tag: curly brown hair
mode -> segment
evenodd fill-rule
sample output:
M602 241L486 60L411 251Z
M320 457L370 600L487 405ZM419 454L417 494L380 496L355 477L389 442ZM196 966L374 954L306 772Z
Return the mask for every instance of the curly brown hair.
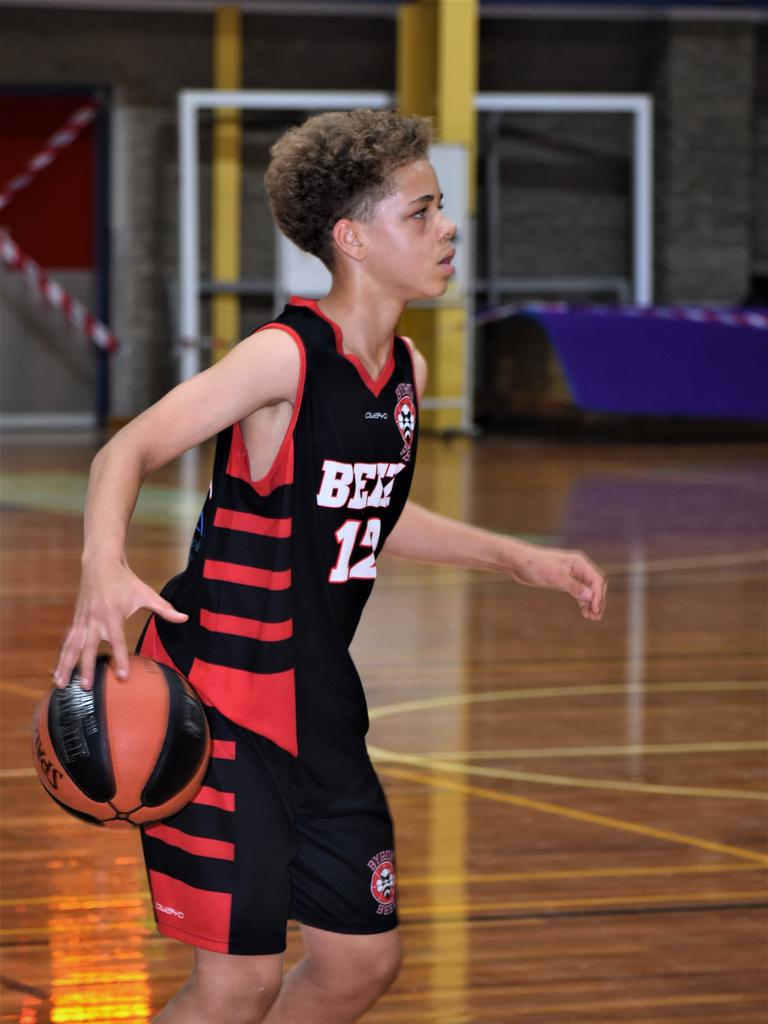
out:
M346 112L330 112L312 116L301 125L287 130L271 148L271 160L265 175L265 183L273 215L280 230L301 249L320 258L329 269L333 269L335 253L331 232L335 223L342 218L369 220L377 203L391 192L391 176L398 168L426 157L432 137L432 120L418 116L405 116L394 110L382 111L359 109Z

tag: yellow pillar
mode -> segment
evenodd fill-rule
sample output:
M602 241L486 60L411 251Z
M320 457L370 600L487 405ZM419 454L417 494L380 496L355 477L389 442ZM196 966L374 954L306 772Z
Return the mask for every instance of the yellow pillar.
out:
M397 92L399 109L405 114L419 114L423 116L434 116L436 111L437 49L436 45L438 4L436 0L431 2L405 3L398 8L397 41Z
M478 84L478 0L419 0L400 6L398 18L398 59L397 80L399 108L406 113L417 113L435 117L437 142L462 144L468 148L470 215L475 213L477 132L474 97ZM459 398L472 387L472 381L465 380L467 327L465 306L457 304L430 309L414 308L407 311L400 326L401 332L413 336L431 366L427 397L448 401ZM463 413L460 408L438 408L423 411L422 423L441 432L461 426Z
M231 108L221 108L214 111L212 195L212 280L217 281L237 281L240 276L241 181L242 177L240 112ZM214 38L213 71L214 87L220 89L240 89L242 82L242 15L238 6L227 4L216 7L214 18ZM212 299L211 330L214 340L213 360L220 359L240 336L240 298L234 294L215 294Z
M398 23L398 104L401 111L435 117L437 142L463 144L468 149L470 214L474 214L476 131L474 96L477 89L478 0L423 0L400 5ZM431 890L434 912L429 987L435 1015L446 1016L446 992L450 993L450 1017L460 1020L468 1010L469 930L467 919L459 914L452 922L444 922L443 905L448 891L452 904L467 904L466 870L469 835L469 809L465 795L430 789L427 838L429 872L434 879L451 876L451 887L435 886ZM462 396L473 384L465 379L466 313L461 295L450 305L410 308L403 317L400 331L413 337L426 356L430 367L427 397L451 401ZM437 464L431 506L445 513L463 518L462 501L470 491L463 474L467 467L454 451L441 448L436 451ZM461 694L468 689L463 643L464 588L456 593L454 671L446 673L445 690ZM451 715L445 711L439 742L466 749L467 725L464 706L459 702ZM440 431L455 429L462 425L463 414L461 408L435 408L421 412L422 424Z

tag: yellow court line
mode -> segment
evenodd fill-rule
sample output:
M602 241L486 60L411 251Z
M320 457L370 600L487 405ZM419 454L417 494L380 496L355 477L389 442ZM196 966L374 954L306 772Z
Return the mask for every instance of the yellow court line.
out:
M23 828L27 826L58 828L76 828L82 833L86 823L63 810L59 814L39 815L0 816L0 831L4 828ZM104 831L108 833L111 837L130 836L136 827L129 825L117 824L104 828L99 838L100 843L105 841ZM52 859L61 859L55 852L51 852ZM94 825L93 829L99 827Z
M127 921L115 920L110 917L100 921L78 921L76 925L76 934L104 931L133 931L143 936L147 936L155 934L154 920L147 915L145 919ZM0 937L17 937L32 938L37 936L50 937L53 932L59 933L71 941L75 929L70 919L59 924L50 923L46 926L30 927L0 928Z
M616 830L639 834L652 838L711 851L768 866L768 856L738 847L602 815L471 785L402 768L395 768L385 764L380 769L382 773L404 780L468 795L476 796L493 801L526 808Z
M622 697L626 696L625 684L605 684L607 685L536 687L463 694L456 694L398 702L369 708L369 716L371 720L412 711L436 709L458 705L478 704L496 701L542 699L565 697L613 696ZM768 680L723 680L668 683L648 683L643 686L643 692L650 693L742 691L765 691ZM39 701L48 692L48 688L38 689L0 680L0 690Z
M423 577L415 572L401 571L397 578L386 577L381 584L387 589L419 589L445 588L453 586L484 585L509 586L509 578L502 574L482 574L475 570L454 567L440 566L440 572L431 577ZM721 566L726 567L733 565L755 564L768 560L768 549L757 549L753 551L696 555L692 556L642 561L643 569L647 573L681 570L707 570ZM633 565L625 562L600 566L608 578L625 575L633 570Z
M694 743L638 744L604 746L516 748L470 751L432 751L420 753L416 756L436 758L440 760L476 760L557 758L650 755L670 755L696 753L720 753L762 751L768 750L768 740L748 741L711 741Z
M48 691L48 687L37 689L10 682L0 681L0 691L6 692L40 701Z
M764 802L768 799L768 792L683 786L674 786L667 784L638 783L607 779L597 779L528 772L499 768L489 768L448 761L442 761L437 758L393 752L369 745L368 750L372 759L378 763L389 761L457 774L576 788L652 794L670 796L701 797L724 799L754 800Z
M473 693L452 694L436 697L410 700L369 708L369 716L371 720L412 711L429 710L461 705L482 704L496 701L542 699L565 697L612 696L626 698L626 686L622 683L607 685L535 687ZM766 690L766 680L734 680L663 683L648 683L643 686L643 693L687 692L713 692L742 690L762 692Z
M0 781L6 779L12 780L17 779L34 778L38 778L37 771L33 768L0 768Z
M666 867L647 866L564 870L481 873L468 872L442 876L398 876L398 888L419 888L478 883L489 884L507 881L531 881L621 877L644 877L686 874L711 874L761 871L761 866L742 862L727 862L716 864L682 865ZM54 905L57 910L64 911L137 906L152 897L148 889L111 898L94 895L80 896L50 894L45 896L0 898L0 906L12 907L17 906Z
M91 845L86 847L45 849L29 848L22 850L0 850L0 860L35 860L44 859L54 862L62 863L71 860L85 857L92 860L95 848ZM126 856L122 854L109 856L110 863L116 867L127 866L138 863L144 863L138 856ZM97 842L101 843L103 839L103 834L98 836Z
M542 985L522 986L516 983L498 986L447 987L441 990L429 990L428 997L431 1002L440 998L455 1004L457 998L469 998L507 996L510 1002L505 1003L505 1019L509 1012L528 1017L535 1011L537 1018L541 1013L564 1012L570 1020L573 1014L597 1010L647 1009L669 1007L764 1004L765 994L727 993L708 993L656 997L644 999L636 997L593 999L581 1003L577 996L584 994L584 983L577 987L565 986L558 981L558 989L573 992L567 1003L546 1004L537 1000L534 1010L530 1006L517 1009L513 1003L514 996L542 994ZM437 1013L441 1024L448 1019L443 1015L448 1010L407 1010L400 1013L386 1013L382 1019L429 1020ZM383 1011L389 1003L423 1002L425 997L409 991L389 993L381 1003ZM461 1016L461 1010L455 1020L469 1021L475 1017Z
M486 902L469 901L453 904L447 903L400 907L397 912L403 917L468 916L474 913L504 910L550 909L584 907L655 905L682 905L699 901L718 901L725 902L735 900L768 901L768 889L752 890L714 891L654 894L617 894L595 897L547 898L511 900L494 900ZM150 896L148 892L137 897L78 899L79 898L34 897L27 900L1 900L2 905L26 905L30 906L51 904L53 911L62 913L114 909L141 909Z
M26 906L43 905L51 905L56 911L69 912L76 910L88 910L112 908L137 908L150 898L149 890L131 894L111 897L90 896L86 897L58 894L53 894L24 898L6 898L0 899L0 906L11 906L22 905Z
M731 565L757 563L768 559L768 549L758 549L754 551L716 554L642 561L644 571L657 572L679 569L700 569ZM624 563L613 565L607 565L602 569L607 575L615 575L624 574L630 571L633 566Z

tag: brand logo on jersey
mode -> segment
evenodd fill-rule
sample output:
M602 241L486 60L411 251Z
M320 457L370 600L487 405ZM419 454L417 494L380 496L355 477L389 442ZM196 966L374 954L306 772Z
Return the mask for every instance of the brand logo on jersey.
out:
M154 906L157 911L161 913L176 917L181 920L183 920L185 916L184 912L175 909L169 906L165 906L158 902L155 902Z
M366 411L365 416L365 420L388 420L388 413L385 411Z
M372 871L371 886L371 893L378 905L376 914L385 915L393 913L395 909L395 889L396 885L393 850L383 850L368 861L368 867Z
M416 410L413 386L409 384L399 384L396 389L397 403L394 412L394 418L404 442L404 446L399 455L407 462L411 459L411 450L415 433L416 417Z
M348 463L327 459L323 462L323 474L320 486L316 496L317 504L323 507L361 509L369 507L384 508L389 506L395 477L405 468L405 463Z

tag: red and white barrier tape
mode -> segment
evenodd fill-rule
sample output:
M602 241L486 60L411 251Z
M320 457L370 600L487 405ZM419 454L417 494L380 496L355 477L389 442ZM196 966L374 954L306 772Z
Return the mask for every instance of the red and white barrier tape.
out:
M0 190L0 211L6 208L17 194L31 184L41 171L52 163L62 150L70 145L94 119L98 110L97 102L90 101L69 116L60 129L51 135L42 148L28 162L24 170L9 181Z
M505 319L519 313L585 313L595 315L619 315L636 318L660 319L744 327L768 330L768 314L744 309L733 311L700 307L670 307L619 305L575 304L564 302L527 302L506 304L477 314L475 322L480 325Z
M119 347L119 341L109 328L99 320L78 300L71 295L56 281L50 278L37 262L21 250L7 232L0 231L0 261L12 270L20 271L34 290L51 306L63 313L72 325L97 347L111 353Z

